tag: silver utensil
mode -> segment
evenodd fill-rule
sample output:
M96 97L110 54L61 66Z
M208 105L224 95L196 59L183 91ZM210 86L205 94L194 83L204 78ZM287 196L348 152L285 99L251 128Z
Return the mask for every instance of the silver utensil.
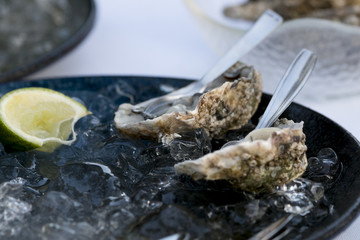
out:
M214 80L229 68L237 61L251 50L270 34L275 28L281 24L283 20L281 16L271 10L267 10L263 14L254 24L251 29L247 31L235 45L207 72L200 80L169 94L140 103L134 106L132 110L134 112L141 113L148 118L154 118L161 115L166 112L169 106L176 99L186 96L191 96L196 93L204 93L207 84Z
M249 239L250 240L267 240L271 239L276 240L274 239L279 240L286 236L292 229L290 228L285 229L283 232L278 235L277 234L282 230L283 230L286 225L291 221L294 216L295 215L289 214L291 215L285 216L283 217L278 220L259 232Z
M306 49L302 49L295 58L290 65L286 71L284 75L280 81L264 113L256 127L256 129L270 127L275 121L286 109L298 94L305 84L314 68L317 58L312 52ZM225 144L222 148L242 142L242 139L237 141L231 141Z

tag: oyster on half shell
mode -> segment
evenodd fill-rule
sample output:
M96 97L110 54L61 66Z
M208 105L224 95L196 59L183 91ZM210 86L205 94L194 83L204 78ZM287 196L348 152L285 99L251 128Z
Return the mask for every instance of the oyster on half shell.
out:
M271 191L277 186L289 182L294 179L301 176L305 171L307 166L305 135L302 130L303 122L299 123L295 123L286 119L281 119L276 122L273 128L266 128L254 130L245 138L243 142L229 146L204 156L196 160L188 160L175 165L176 173L189 175L196 180L202 179L211 180L229 180L235 187L250 192Z
M134 105L125 103L120 105L115 115L114 122L119 131L133 137L148 139L156 139L159 141L165 142L184 132L203 127L210 137L219 137L227 131L231 129L237 129L247 123L256 110L260 101L262 92L262 80L260 74L250 66L237 61L232 67L219 77L206 86L205 93L181 98L173 102L166 113L158 117L151 119L147 119L143 114L132 111Z

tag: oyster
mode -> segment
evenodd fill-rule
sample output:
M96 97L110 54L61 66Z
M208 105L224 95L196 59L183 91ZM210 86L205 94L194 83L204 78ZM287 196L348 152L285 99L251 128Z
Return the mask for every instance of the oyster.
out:
M241 5L231 6L226 8L224 11L225 15L231 18L240 18L254 21L267 9L272 9L280 15L286 20L288 20L305 17L327 19L341 22L347 24L358 26L360 26L360 0L323 0L319 1L307 0L251 0Z
M299 123L295 123L286 119L280 119L275 124L276 127L259 129L250 132L243 142L223 148L223 149L208 154L196 160L188 160L175 165L176 173L189 175L196 180L202 179L211 180L229 180L235 187L249 192L272 191L274 187L288 182L302 175L306 169L307 165L305 135L302 130L303 122Z
M202 128L208 133L210 137L219 137L229 130L239 128L247 123L256 110L260 101L262 92L262 80L260 74L251 67L239 62L237 62L221 76L206 86L205 93L181 98L173 102L166 113L158 117L151 119L147 119L143 114L132 111L134 105L128 104L121 104L115 114L114 122L119 131L127 135L138 138L153 139L164 142L172 139L179 134L195 129Z

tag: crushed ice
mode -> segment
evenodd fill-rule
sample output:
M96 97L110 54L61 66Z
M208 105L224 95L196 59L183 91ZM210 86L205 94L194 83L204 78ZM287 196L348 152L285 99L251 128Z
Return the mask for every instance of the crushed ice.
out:
M119 85L109 85L99 96L89 92L66 92L71 96L78 96L93 113L77 122L78 140L71 146L62 146L52 154L33 151L25 153L16 153L6 154L0 144L0 235L9 239L159 239L185 239L204 238L213 239L252 236L281 216L288 214L295 214L299 217L291 222L295 236L305 226L321 221L332 213L334 207L327 201L325 191L340 177L342 166L332 149L322 149L318 155L309 159L310 165L304 177L278 188L273 194L255 195L234 191L229 183L223 182L194 181L188 177L176 175L173 166L176 162L201 156L212 150L214 145L200 129L176 139L167 146L148 141L132 140L120 135L112 124L114 110L121 101L129 102L137 92L124 82ZM119 96L119 86L126 94Z
M19 199L18 198L21 194L24 185L26 181L21 178L16 178L10 181L5 182L0 185L0 236L17 236L22 229L22 224L26 217L30 212L32 208L32 205L26 202Z

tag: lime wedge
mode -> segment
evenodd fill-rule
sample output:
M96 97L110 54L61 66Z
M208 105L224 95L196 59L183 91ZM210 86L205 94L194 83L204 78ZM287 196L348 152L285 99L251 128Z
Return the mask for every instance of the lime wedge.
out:
M0 100L0 140L8 151L24 151L33 149L37 149L41 151L51 152L58 146L62 144L70 145L76 138L76 134L74 131L74 125L79 119L90 113L83 105L59 92L44 88L22 88L10 92L4 95ZM72 132L72 140L68 139Z

